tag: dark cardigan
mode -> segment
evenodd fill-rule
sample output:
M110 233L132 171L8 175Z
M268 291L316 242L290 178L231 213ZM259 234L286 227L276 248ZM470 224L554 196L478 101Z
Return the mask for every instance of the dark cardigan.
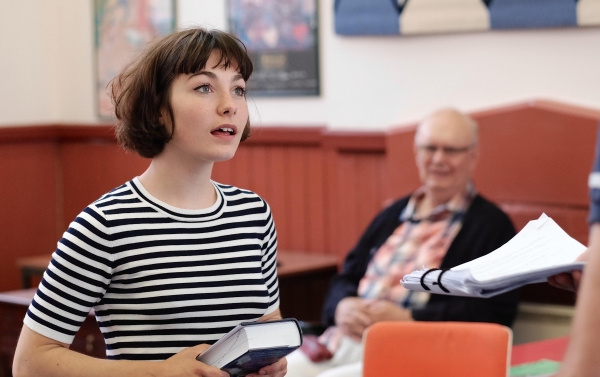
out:
M400 214L407 204L410 197L405 197L386 208L374 219L345 260L343 271L332 278L325 302L323 313L323 321L326 326L334 325L335 308L344 297L356 296L359 282L366 272L367 267L373 255L401 223ZM441 269L447 269L487 254L501 246L515 235L515 230L509 217L496 206L477 194L463 218L462 227L451 244L441 264ZM511 326L516 315L519 296L519 291L515 290L487 299L462 297L432 294L427 304L422 308L412 310L412 317L419 321L445 321L490 322Z

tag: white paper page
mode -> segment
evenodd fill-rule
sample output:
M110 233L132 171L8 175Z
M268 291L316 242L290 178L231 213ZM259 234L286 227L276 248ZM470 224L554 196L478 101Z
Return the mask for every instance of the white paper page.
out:
M262 349L260 348L279 347L288 347L299 346L301 342L300 334L297 326L295 322L287 321L275 322L268 323L270 326L249 326L246 328L248 336L248 341L251 348Z
M531 221L512 239L504 245L491 253L467 263L451 268L456 271L469 269L473 278L480 282L491 281L505 277L572 263L587 248L572 238L550 218L544 214L537 220Z
M431 290L427 291L421 286L421 276L428 271L424 269L422 270L416 270L404 276L401 283L404 288L411 290L442 294L446 294L438 285L434 284L437 280L441 271L434 271L427 274L424 280L426 285ZM443 275L443 285L452 292L452 295L459 296L472 296L474 293L470 287L464 284L465 280L471 277L470 273L465 270L463 271L453 271L452 273L448 272Z

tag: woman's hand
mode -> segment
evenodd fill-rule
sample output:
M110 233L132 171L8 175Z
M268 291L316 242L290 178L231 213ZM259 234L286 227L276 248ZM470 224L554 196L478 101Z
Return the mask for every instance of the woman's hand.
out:
M569 273L563 273L551 276L546 280L549 284L555 287L574 292L578 291L582 275L581 271L576 270Z
M94 358L68 349L69 344L64 344L43 336L23 325L15 354L13 375L17 377L36 377L40 376L53 377L79 377L83 375L90 377L131 377L146 376L169 377L229 377L229 374L215 367L209 366L195 359L196 357L207 349L210 345L202 344L182 350L168 359L159 362L147 361L115 360Z
M196 346L187 348L174 355L166 360L160 362L160 370L158 376L173 377L229 377L228 373L223 371L216 367L210 366L195 359L198 356L211 346L207 344L201 344Z
M261 368L258 372L247 375L247 377L282 377L286 375L287 371L287 362L286 358L283 358L270 365Z
M570 273L561 273L556 275L550 276L547 280L549 284L555 287L570 291L577 292L578 291L582 275L582 271L577 270ZM587 262L589 255L588 249L586 250L575 260L578 262Z

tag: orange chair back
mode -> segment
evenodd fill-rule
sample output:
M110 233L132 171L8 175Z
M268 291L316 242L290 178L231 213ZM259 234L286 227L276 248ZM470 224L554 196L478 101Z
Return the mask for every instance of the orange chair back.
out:
M368 329L365 339L363 377L401 376L414 377L507 377L509 369L512 339L512 331L507 327L501 325L486 323L445 322L381 322L375 324Z

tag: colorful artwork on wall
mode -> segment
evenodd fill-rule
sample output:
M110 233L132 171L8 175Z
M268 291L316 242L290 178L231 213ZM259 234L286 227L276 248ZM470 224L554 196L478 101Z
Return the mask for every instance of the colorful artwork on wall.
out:
M250 96L308 96L319 95L318 44L318 31L317 0L229 0L229 17L230 31L237 36L246 46L254 64L254 71L247 85Z
M600 26L600 0L430 0L335 0L335 29L337 34L346 35L405 35L481 31L498 29Z
M97 75L96 89L98 116L103 119L109 119L114 117L114 110L108 93L110 81L133 59L138 51L148 42L157 37L165 36L173 31L175 26L175 9L173 0L94 0L96 69Z

